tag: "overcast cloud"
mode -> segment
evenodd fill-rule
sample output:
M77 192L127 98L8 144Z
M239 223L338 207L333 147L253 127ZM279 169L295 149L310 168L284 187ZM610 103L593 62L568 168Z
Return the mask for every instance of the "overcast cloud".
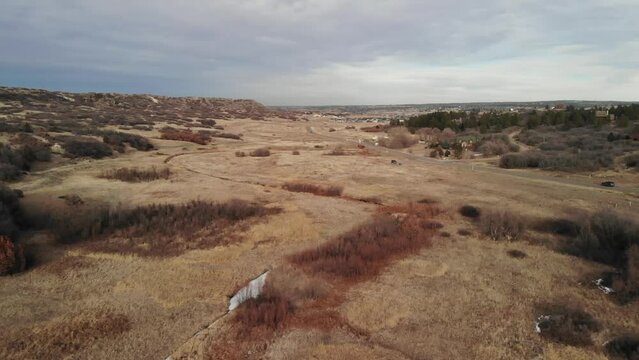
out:
M3 0L0 13L0 85L32 87L76 91L104 91L253 98L270 105L369 104L570 99L599 100L639 100L639 0L537 0L468 0L432 1L402 0L156 0L151 2L115 0L107 1L79 0Z

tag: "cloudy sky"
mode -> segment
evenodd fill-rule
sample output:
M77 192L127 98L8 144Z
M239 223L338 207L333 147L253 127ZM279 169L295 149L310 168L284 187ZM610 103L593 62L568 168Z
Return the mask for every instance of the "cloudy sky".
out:
M606 100L639 100L639 0L348 0L156 0L152 1L36 0L2 0L0 15L0 86L19 86L74 91L101 91L252 98L270 105L370 104L571 99Z

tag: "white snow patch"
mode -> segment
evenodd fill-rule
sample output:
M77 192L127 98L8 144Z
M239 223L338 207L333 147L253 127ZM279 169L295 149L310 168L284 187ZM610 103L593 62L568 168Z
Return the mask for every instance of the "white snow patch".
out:
M59 98L60 97L66 100L71 102L75 102L75 99L74 99L70 97L64 96L66 95L59 94Z
M600 278L595 281L596 286L602 291L606 294L610 294L615 292L615 290L611 288L604 285L604 279Z
M269 272L268 271L251 281L246 286L241 289L230 299L229 306L229 311L233 311L235 309L241 304L247 300L253 298L257 298L261 293L265 284L267 276Z
M65 152L65 151L61 145L57 143L55 143L51 148L51 152L55 154L64 154Z
M153 103L158 104L159 102L160 101L155 98L151 96L148 96L148 97Z

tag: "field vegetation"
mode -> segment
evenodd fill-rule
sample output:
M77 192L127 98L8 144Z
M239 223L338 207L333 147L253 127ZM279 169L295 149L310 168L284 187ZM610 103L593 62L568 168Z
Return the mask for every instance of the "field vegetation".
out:
M107 179L114 179L127 182L146 182L163 179L169 179L171 173L170 169L166 168L159 169L155 167L149 169L131 168L120 168L112 170L108 170L101 173L99 177Z

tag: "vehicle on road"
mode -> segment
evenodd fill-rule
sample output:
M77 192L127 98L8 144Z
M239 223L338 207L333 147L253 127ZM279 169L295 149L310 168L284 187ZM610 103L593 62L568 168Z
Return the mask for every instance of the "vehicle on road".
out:
M615 183L612 181L605 181L601 183L601 186L608 187L615 187Z

